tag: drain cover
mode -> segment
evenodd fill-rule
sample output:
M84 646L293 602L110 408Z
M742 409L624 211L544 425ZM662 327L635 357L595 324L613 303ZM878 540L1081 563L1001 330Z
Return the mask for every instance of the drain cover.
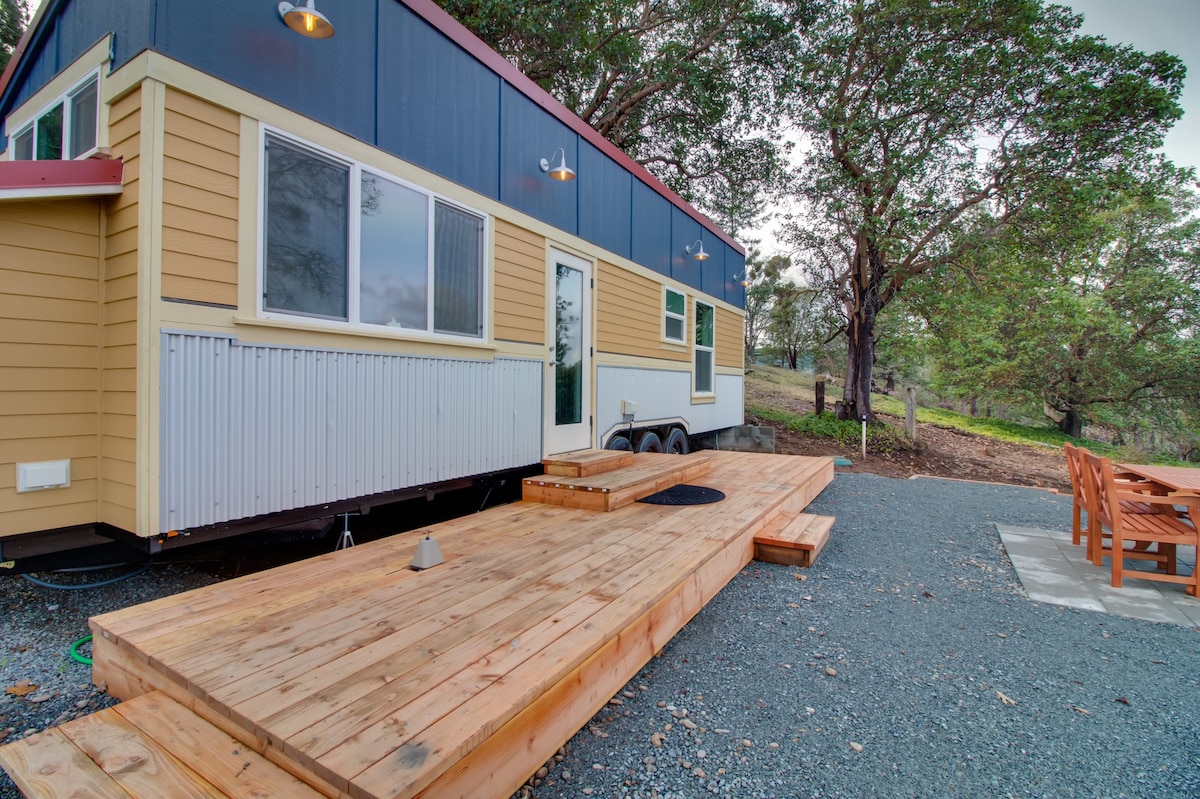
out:
M706 487L689 485L677 485L673 487L638 500L642 503L664 505L696 505L716 503L725 499L725 494L718 490Z

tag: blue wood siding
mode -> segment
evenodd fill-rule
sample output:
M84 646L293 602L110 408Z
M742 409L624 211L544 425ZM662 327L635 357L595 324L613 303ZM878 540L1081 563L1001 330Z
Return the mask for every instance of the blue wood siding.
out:
M463 58L459 48L398 2L385 2L380 5L378 146L487 196L499 197L500 77L472 58Z
M564 149L568 165L579 173L578 135L507 83L501 92L501 127L500 148L501 202L573 234L578 233L578 199L579 181L557 181L551 179L539 169L540 159L553 159L558 148Z
M671 276L671 214L672 206L659 195L639 180L634 180L631 202L632 214L632 260L666 276Z
M703 290L701 262L696 260L686 252L685 248L692 246L699 240L703 241L706 251L710 249L710 241L705 239L705 229L697 222L677 207L671 206L671 246L670 253L672 278L695 288ZM712 237L711 242L715 245L721 242Z
M632 186L635 181L630 173L590 143L581 142L578 172L581 177L577 180L579 184L579 236L625 258L631 258L632 202Z
M109 32L114 34L114 70L148 48L372 145L558 228L714 296L733 301L722 270L735 265L741 256L703 226L398 0L325 0L319 6L337 28L333 39L317 41L298 36L281 22L274 1L213 0L47 0L46 16L13 83L0 98L1 118ZM550 159L560 146L579 179L564 183L551 180L537 168L541 158ZM683 248L701 237L712 258L705 268L685 255Z

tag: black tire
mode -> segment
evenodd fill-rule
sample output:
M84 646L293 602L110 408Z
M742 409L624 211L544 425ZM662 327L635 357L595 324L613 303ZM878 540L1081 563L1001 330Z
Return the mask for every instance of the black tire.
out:
M672 428L667 437L664 447L664 451L669 454L687 455L689 451L689 443L686 435L680 428Z
M614 434L605 445L605 449L621 451L632 451L632 446L630 441L627 437L620 434Z
M651 431L645 431L638 440L637 451L640 453L650 452L655 453L663 453L663 448L661 440L655 432Z

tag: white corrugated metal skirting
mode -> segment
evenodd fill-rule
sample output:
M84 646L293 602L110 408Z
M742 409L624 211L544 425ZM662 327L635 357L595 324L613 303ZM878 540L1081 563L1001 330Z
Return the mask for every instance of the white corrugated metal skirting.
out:
M164 532L190 528L538 463L541 456L542 363L534 360L502 359L479 361L240 344L230 337L164 332L162 338L160 523Z

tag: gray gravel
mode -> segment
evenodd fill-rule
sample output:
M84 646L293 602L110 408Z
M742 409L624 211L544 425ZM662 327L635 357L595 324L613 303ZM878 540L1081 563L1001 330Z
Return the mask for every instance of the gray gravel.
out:
M833 539L812 570L752 563L653 660L571 741L529 794L538 798L820 797L1200 797L1200 637L1195 630L1039 604L1027 600L995 530L995 523L1067 530L1071 501L1043 491L927 479L905 480L841 473L808 510L838 517ZM126 582L82 593L40 589L16 578L0 579L0 597L7 619L0 651L0 680L4 689L26 679L39 689L21 697L0 693L0 728L11 740L110 704L88 685L89 670L67 657L69 645L87 632L86 617L212 582L215 576L183 566L162 566ZM0 777L0 799L20 796L6 777Z
M837 517L833 538L812 570L751 563L638 676L567 745L564 758L550 766L541 786L525 793L539 798L819 797L1200 797L1200 637L1195 630L1035 603L1027 600L995 530L995 523L1069 530L1071 500L1038 490L929 479L906 480L842 473L808 510Z
M205 585L218 579L211 574L183 565L163 565L118 583L82 591L57 590L36 586L17 576L0 577L0 603L4 620L0 642L0 743L13 741L114 704L113 699L90 684L91 668L69 657L70 646L89 633L86 621L89 617ZM48 581L77 584L99 581L131 571L125 568L88 573L36 575ZM21 795L6 774L0 769L0 799L18 799ZM79 647L80 655L90 656L90 644Z

